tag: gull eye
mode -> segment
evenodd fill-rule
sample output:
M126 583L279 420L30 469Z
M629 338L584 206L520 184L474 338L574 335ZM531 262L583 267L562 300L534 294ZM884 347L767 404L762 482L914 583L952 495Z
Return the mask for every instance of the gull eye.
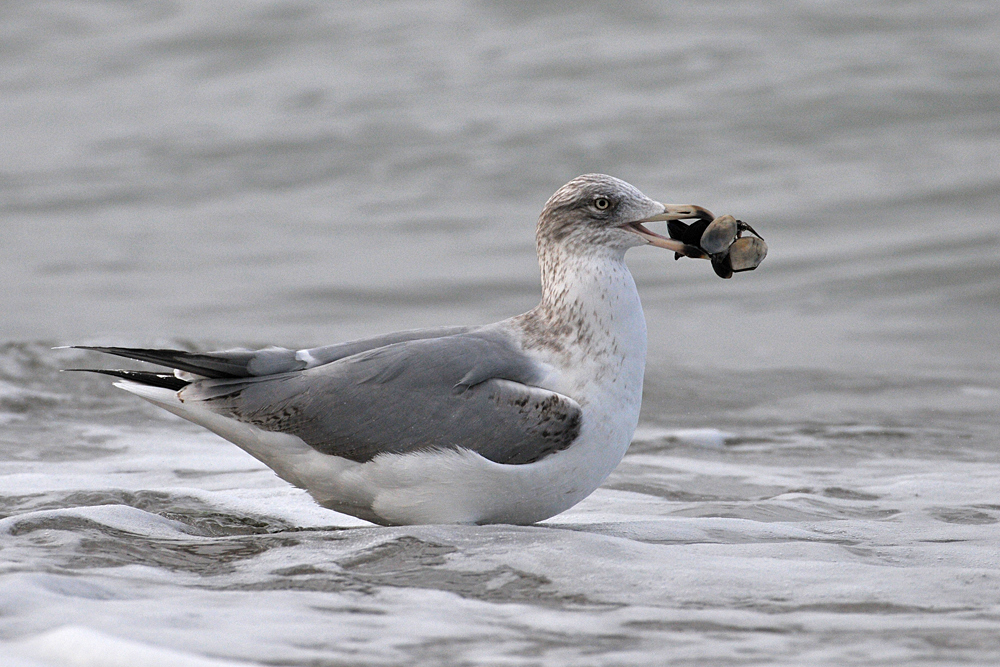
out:
M593 204L596 209L602 211L606 210L611 206L609 199L603 197L599 197L594 200Z

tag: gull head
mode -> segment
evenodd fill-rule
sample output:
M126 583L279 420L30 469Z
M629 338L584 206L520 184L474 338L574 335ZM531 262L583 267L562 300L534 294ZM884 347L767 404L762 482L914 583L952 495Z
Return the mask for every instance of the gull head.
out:
M646 228L643 223L697 218L711 220L714 216L707 210L697 206L664 204L651 199L629 183L604 174L587 174L575 178L555 192L545 205L539 219L536 235L539 248L557 246L573 251L581 252L602 247L610 248L623 252L629 248L648 244L670 250L681 255L704 258L704 252L700 249L658 234Z

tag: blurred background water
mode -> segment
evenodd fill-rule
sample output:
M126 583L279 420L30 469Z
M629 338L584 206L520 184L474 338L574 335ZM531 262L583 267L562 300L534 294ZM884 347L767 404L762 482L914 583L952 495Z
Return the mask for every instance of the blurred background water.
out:
M161 2L10 2L0 5L0 515L0 635L19 665L216 664L231 661L286 665L403 664L875 664L1000 661L1000 332L1000 6L985 2L709 1L589 3L411 2ZM404 328L492 321L531 308L539 294L532 225L549 194L585 171L612 173L661 201L698 204L748 220L768 241L771 254L759 270L721 282L705 264L639 248L628 255L649 322L650 350L642 423L630 453L603 489L572 511L532 528L374 528L316 507L231 445L111 389L106 379L56 373L97 359L53 345L98 343L206 349L274 344L301 348Z

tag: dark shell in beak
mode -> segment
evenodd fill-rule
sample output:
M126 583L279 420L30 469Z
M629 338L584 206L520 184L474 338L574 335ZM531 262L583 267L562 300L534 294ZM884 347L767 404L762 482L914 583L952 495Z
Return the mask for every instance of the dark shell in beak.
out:
M731 278L734 273L753 270L759 266L767 254L767 245L751 226L729 215L724 215L712 220L700 219L688 224L681 221L668 221L668 232L671 238L701 249L711 261L713 268L718 276L724 279ZM754 236L741 236L745 232L748 232Z

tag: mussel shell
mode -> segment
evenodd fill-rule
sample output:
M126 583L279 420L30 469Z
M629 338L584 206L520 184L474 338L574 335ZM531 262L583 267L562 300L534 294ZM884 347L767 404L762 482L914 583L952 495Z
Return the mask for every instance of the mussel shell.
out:
M733 271L728 254L719 254L711 256L711 263L714 270L719 277L727 280L733 276Z
M726 252L737 238L738 230L737 220L732 215L724 215L712 221L705 229L700 239L700 247L710 255L714 255Z
M678 220L672 220L667 223L669 237L680 241L687 245L699 247L700 240L706 228L711 221L700 219L689 224Z
M747 236L737 239L729 248L728 259L732 272L738 272L752 270L758 267L767 255L767 244L760 238Z

